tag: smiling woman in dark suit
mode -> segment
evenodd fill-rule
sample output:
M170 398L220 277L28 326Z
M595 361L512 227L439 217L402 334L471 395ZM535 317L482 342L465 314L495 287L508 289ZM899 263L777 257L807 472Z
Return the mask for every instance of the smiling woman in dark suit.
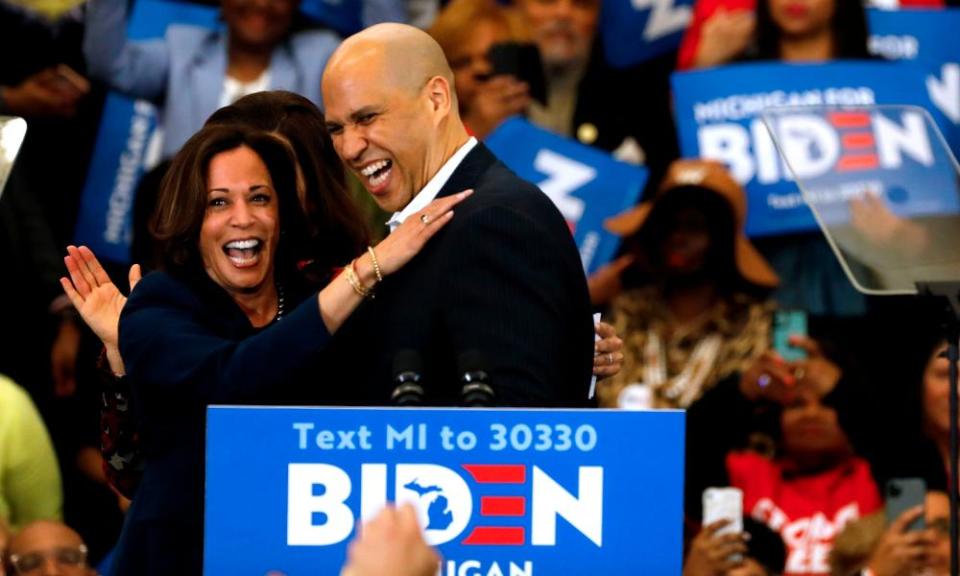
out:
M296 194L296 166L287 143L272 135L233 127L215 126L202 129L175 158L161 191L155 225L163 256L163 270L142 279L125 305L120 322L120 352L133 385L147 465L121 536L115 574L199 574L201 570L203 499L203 436L206 406L215 403L265 403L282 400L296 388L298 374L327 343L331 335L372 290L379 279L403 266L452 215L450 209L462 196L439 201L423 209L432 224L426 227L417 220L350 264L343 273L318 292L311 292L295 269L309 237Z

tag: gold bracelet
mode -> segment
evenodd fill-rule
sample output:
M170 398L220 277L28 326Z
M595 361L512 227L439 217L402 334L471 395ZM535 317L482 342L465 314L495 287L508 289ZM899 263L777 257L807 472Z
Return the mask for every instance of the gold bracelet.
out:
M354 268L355 264L355 260L350 263L350 264L345 270L346 279L356 293L364 299L373 299L375 296L372 290L364 286L356 274Z
M367 250L371 258L376 278L378 283L382 282L383 278L378 260L373 247L372 246L368 246Z

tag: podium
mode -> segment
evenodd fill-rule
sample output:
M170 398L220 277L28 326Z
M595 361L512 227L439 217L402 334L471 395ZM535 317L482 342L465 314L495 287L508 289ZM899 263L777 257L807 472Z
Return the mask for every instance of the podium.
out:
M684 413L679 411L539 410L499 409L209 407L207 423L204 573L209 576L281 573L289 576L339 573L358 522L373 516L388 502L415 504L426 539L442 554L441 575L468 576L680 574L682 559Z

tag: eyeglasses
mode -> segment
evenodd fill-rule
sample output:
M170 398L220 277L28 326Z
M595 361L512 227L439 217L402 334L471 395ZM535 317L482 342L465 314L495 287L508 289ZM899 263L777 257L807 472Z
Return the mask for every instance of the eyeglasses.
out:
M82 544L74 548L62 547L32 552L25 554L11 554L9 558L16 574L21 575L31 574L39 570L44 564L47 557L52 558L60 567L71 567L82 566L86 564L88 550L86 546Z

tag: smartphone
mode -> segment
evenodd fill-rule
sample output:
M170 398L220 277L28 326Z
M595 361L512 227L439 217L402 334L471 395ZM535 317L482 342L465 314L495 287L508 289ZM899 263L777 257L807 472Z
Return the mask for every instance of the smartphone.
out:
M2 197L5 186L27 132L27 123L23 118L19 117L0 115L0 197Z
M908 509L924 505L926 492L926 485L924 480L920 478L895 478L888 481L885 487L885 512L888 523L893 522ZM907 526L907 532L924 530L925 526L925 517L921 515Z
M801 310L777 310L774 315L772 329L772 345L774 350L787 361L795 361L805 359L807 355L804 349L796 347L790 345L789 340L791 336L808 336L807 313Z
M730 520L730 522L715 534L719 535L734 533L739 533L743 531L743 494L740 489L731 487L718 488L711 487L704 490L702 498L703 504L703 525L705 526L722 519Z
M531 97L544 105L547 105L547 96L546 81L539 49L534 43L503 42L492 45L487 55L492 67L492 75L511 75L528 84Z

